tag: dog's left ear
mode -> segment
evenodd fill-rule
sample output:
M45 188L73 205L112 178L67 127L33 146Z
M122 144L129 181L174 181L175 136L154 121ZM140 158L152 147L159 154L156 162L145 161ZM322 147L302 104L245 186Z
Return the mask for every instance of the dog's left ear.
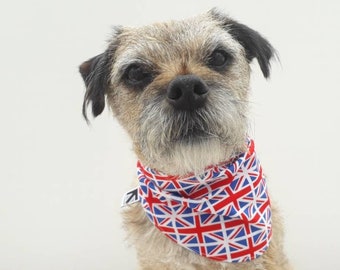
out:
M264 38L256 31L243 24L237 22L231 19L226 15L216 9L212 9L209 13L215 19L222 22L223 27L244 47L246 54L246 59L250 62L255 58L257 59L264 77L267 78L270 76L270 61L272 57L276 55L275 50L269 42Z
M275 55L275 51L271 44L256 31L252 29L247 26L231 20L226 26L228 28L228 32L237 40L239 41L241 45L245 48L246 56L249 62L253 60L253 57L257 59L264 77L267 78L270 76L270 62L271 58Z

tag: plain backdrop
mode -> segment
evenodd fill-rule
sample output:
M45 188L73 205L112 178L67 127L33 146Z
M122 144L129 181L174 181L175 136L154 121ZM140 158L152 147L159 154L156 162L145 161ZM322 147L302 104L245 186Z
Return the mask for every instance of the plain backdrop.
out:
M340 37L340 2L304 0L296 1L227 1L150 1L142 0L52 1L2 1L0 12L0 139L0 270L79 270L136 269L135 251L124 241L125 235L120 214L121 195L130 188L135 176L135 159L129 139L107 110L88 126L80 114L85 87L78 72L78 64L104 50L114 24L135 26L161 20L185 18L217 6L238 20L257 30L270 40L279 53L282 63L273 63L272 76L269 81L264 80L256 64L252 65L251 105L252 109L250 134L256 139L258 152L269 181L272 198L280 203L285 221L287 252L296 269L307 270L340 269L340 239L339 166L340 80L339 59Z

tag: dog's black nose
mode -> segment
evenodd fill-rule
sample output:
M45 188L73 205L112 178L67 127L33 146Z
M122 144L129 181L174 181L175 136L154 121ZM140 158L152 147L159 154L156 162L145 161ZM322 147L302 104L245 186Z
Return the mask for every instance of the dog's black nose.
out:
M184 110L193 110L203 106L206 100L208 92L208 88L204 82L198 77L194 75L180 75L170 82L167 91L167 101L177 109Z

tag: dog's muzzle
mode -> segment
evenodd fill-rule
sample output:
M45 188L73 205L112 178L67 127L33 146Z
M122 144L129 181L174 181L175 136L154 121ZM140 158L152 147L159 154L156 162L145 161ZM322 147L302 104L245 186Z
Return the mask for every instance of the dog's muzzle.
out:
M205 103L209 91L207 85L198 76L192 75L180 75L170 82L167 91L167 101L175 108L179 110L192 111L203 106Z

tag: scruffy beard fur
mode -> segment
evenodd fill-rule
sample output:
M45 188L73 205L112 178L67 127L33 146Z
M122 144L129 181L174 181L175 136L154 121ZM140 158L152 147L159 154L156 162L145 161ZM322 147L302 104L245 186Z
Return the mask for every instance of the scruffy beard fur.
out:
M246 114L247 108L246 101L235 98L231 95L229 95L227 90L220 87L211 87L212 94L209 97L206 106L193 112L189 111L176 111L165 102L159 101L159 98L150 101L141 112L139 131L134 139L135 144L140 145L142 153L145 158L144 162L161 171L170 174L183 175L190 172L197 174L201 173L208 165L217 164L239 154L245 150L247 121Z
M86 61L80 67L80 72L85 82L86 88L83 109L84 116L87 121L87 106L91 107L94 117L98 116L107 104L132 139L134 150L138 158L143 164L161 172L173 175L200 174L206 167L225 161L245 151L248 125L247 118L250 69L249 63L256 58L265 78L270 76L270 60L275 54L273 47L257 32L248 27L233 20L215 9L204 14L184 20L153 24L137 28L117 27L105 52ZM123 212L124 222L131 244L137 249L139 269L150 270L210 269L239 270L286 270L291 269L283 251L283 229L281 220L276 206L272 204L272 220L273 236L268 250L260 257L252 261L244 263L226 263L214 261L198 255L181 247L170 240L151 224L140 204L136 203L125 208ZM167 92L174 81L185 75L193 76L203 84L208 91L204 105L193 110L179 109L170 102ZM210 64L216 50L226 57L223 67Z

